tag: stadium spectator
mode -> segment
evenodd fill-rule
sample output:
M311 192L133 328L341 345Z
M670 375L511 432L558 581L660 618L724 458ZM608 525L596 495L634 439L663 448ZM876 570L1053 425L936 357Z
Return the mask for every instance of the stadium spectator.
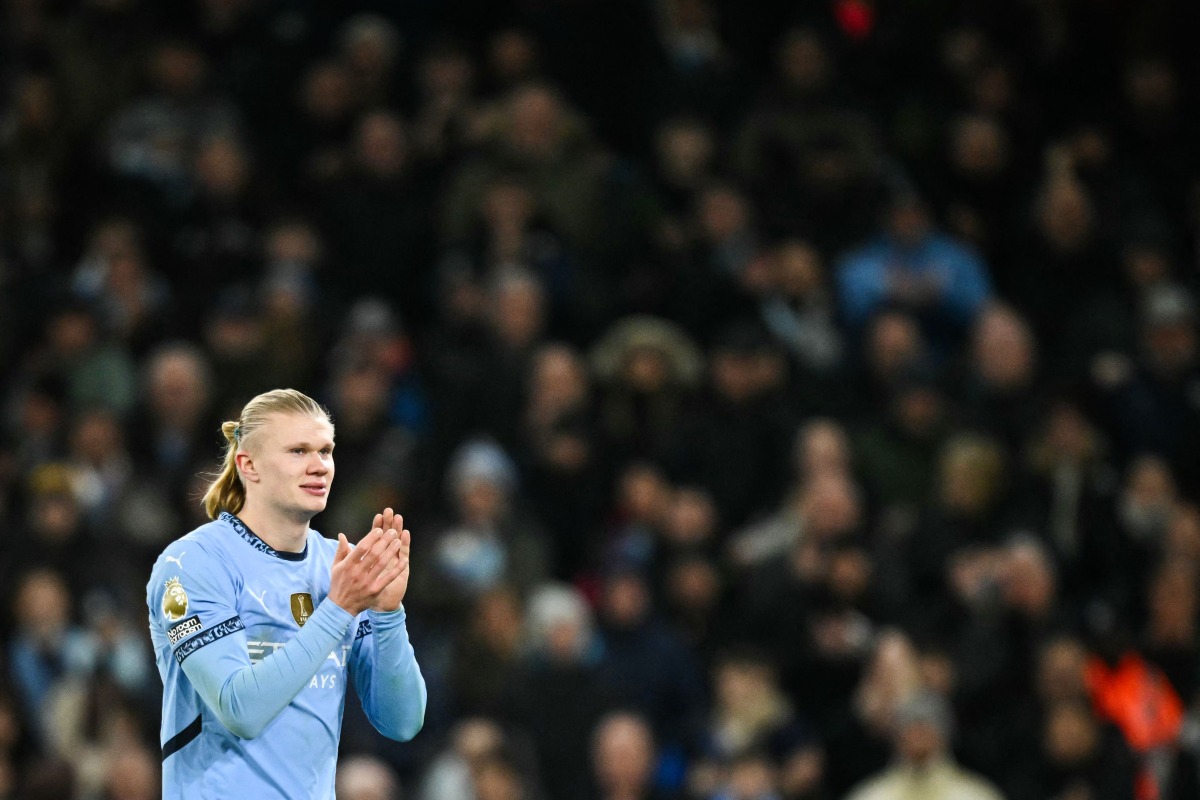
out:
M1090 597L1107 596L1110 601L1119 600L1124 580L1120 560L1121 545L1113 518L1118 476L1112 465L1108 447L1099 430L1085 414L1078 401L1072 398L1060 398L1051 404L1026 449L1029 461L1026 478L1020 488L1023 518L1036 524L1040 520L1041 535L1054 552L1064 586L1068 592Z
M938 352L944 355L953 348L991 295L990 279L986 267L974 250L934 227L926 201L912 193L898 192L888 205L882 233L869 244L848 254L838 268L837 276L839 301L846 323L858 330L878 311L897 306L915 315Z
M160 795L159 764L149 750L143 746L139 745L128 749L113 752L108 756L111 759L104 782L103 800L152 800Z
M898 708L894 736L894 748L898 763L853 790L848 796L849 800L891 800L916 795L933 800L944 798L962 798L966 800L1001 800L1001 793L988 782L955 764L949 754L953 723L947 702L935 693L917 693Z
M687 651L678 635L663 624L655 607L646 575L623 565L613 565L602 582L598 621L607 680L618 703L636 710L646 719L657 739L664 745L682 746L698 720L698 710L703 704L702 675L693 655Z
M550 223L574 244L584 246L600 231L599 203L609 160L580 117L567 106L560 93L547 84L529 84L515 89L508 98L481 155L469 160L453 175L446 195L443 233L452 238L460 237L466 232L479 198L498 174L514 174L526 178L537 206L545 210Z
M665 800L669 795L654 787L657 750L652 731L644 719L635 714L624 712L614 712L600 721L593 735L592 760L595 787L589 796L601 800Z
M137 465L138 491L141 496L153 495L153 502L163 504L162 513L172 519L188 503L187 488L200 453L211 452L211 423L213 395L217 385L214 381L210 356L196 345L183 342L172 342L161 345L148 356L143 368L141 397L135 414L140 423L130 426L130 450ZM167 536L167 531L158 530L157 537ZM138 528L139 539L145 529Z
M130 219L114 218L99 223L89 237L89 243L75 271L72 281L74 294L82 300L97 305L116 339L124 343L135 357L144 357L151 345L163 339L176 330L178 309L172 303L172 289L167 280L152 269L140 227Z
M1029 437L1041 405L1041 398L1036 390L1038 362L1031 331L1021 316L1003 307L993 306L981 313L973 330L970 361L960 402L965 425L1000 439L1010 452L1016 452Z
M447 479L455 504L454 517L445 529L432 535L429 541L428 566L419 569L413 579L425 589L420 602L426 602L434 609L460 607L480 592L507 583L525 595L547 576L552 557L548 543L539 527L514 505L518 476L515 464L499 446L488 440L471 440L456 451Z
M395 76L401 54L402 44L400 33L387 18L367 13L359 13L346 20L337 31L336 43L339 59L350 68L355 86L354 94L367 108L393 105L397 94Z
M399 800L402 796L399 783L394 773L387 764L377 759L365 756L359 756L342 761L339 765L336 784L337 796L354 800Z
M722 796L720 792L734 792L731 797L760 797L776 785L778 769L807 758L818 745L811 726L792 705L780 686L778 675L767 656L753 649L730 650L718 659L713 670L713 708L699 733L698 756L689 768L688 783L689 791L696 794ZM744 783L755 785L753 792L744 788Z
M598 437L593 429L592 386L582 354L567 345L550 343L539 348L533 356L527 383L521 448L525 453L523 470L527 478L530 504L556 544L556 574L574 576L585 572L598 546L599 526L579 521L600 519L604 506L603 488L600 480L606 468Z
M330 533L362 507L392 503L421 525L409 623L429 688L428 725L413 743L385 744L353 703L346 708L344 754L379 757L407 788L420 786L430 764L456 764L436 799L587 797L596 724L618 699L646 714L658 742L653 787L687 794L686 774L706 778L691 798L836 798L887 766L895 705L922 688L941 694L961 722L954 757L1017 799L1193 800L1200 785L1194 573L1200 568L1200 382L1197 316L1200 162L1189 146L1200 126L1194 35L1200 14L1190 3L951 3L532 0L348 4L197 0L170 14L147 0L8 3L0 30L0 587L11 596L28 576L47 576L46 607L0 622L0 796L80 800L152 793L157 697L128 680L153 665L135 641L152 554L205 519L198 499L221 454L211 423L261 390L294 385L335 410L340 498L317 527ZM760 645L778 668L773 695L809 727L795 759L757 748L703 764L689 720L712 719L714 697L687 689L689 669L712 675L730 647ZM1087 709L1083 664L1097 682L1128 680L1154 702ZM550 603L563 633L555 660L531 602L545 581L575 593ZM482 713L505 723L467 758L455 755L464 721Z
M785 367L781 353L761 327L753 323L739 323L721 329L710 353L709 390L687 425L681 428L665 454L668 470L676 482L702 487L712 496L721 526L743 524L755 510L770 506L781 497L785 484L790 442L794 421L785 399Z
M599 426L612 457L623 463L633 457L659 457L686 413L688 401L702 374L704 361L694 342L677 326L660 318L637 316L616 322L594 345L590 358L599 386Z
M128 349L107 332L99 307L85 302L65 302L45 320L43 346L35 349L26 374L36 378L62 382L65 386L65 399L74 410L86 407L107 407L122 415L129 413L134 405L136 392L135 366Z
M589 736L599 720L615 703L606 675L590 609L576 589L560 584L539 584L527 603L528 651L505 691L503 717L530 737L538 755L539 781L549 797L583 797L589 786ZM519 779L505 762L490 765L498 774L487 773L487 780L507 785ZM521 797L528 790L515 788L501 796Z
M827 737L825 745L828 779L826 786L834 796L842 796L863 776L882 770L887 764L891 740L895 727L899 708L920 690L923 684L917 650L907 636L897 629L881 631L866 662L862 675L849 703L838 710L827 726Z
M771 278L772 290L760 304L760 313L763 321L801 367L820 374L840 366L844 351L842 336L835 323L835 313L826 284L825 271L820 254L809 244L801 240L789 240L780 245L773 255L774 274Z
M458 716L495 715L500 712L503 695L521 660L525 621L522 599L511 587L501 585L479 594L473 605L474 611L470 617L472 623L459 633L452 645L448 685L451 695L450 700Z
M346 302L364 294L384 294L399 303L404 313L415 313L423 287L418 270L426 254L428 223L424 193L414 165L405 121L391 111L375 110L362 116L353 132L348 168L341 180L321 193L321 210L333 244L341 256L339 279L333 289Z
M1135 785L1132 760L1127 749L1113 731L1103 727L1085 703L1076 701L1056 704L1047 710L1044 737L1044 783L1039 793L1046 797L1065 792L1086 792L1093 798L1126 798L1134 795ZM1014 796L1021 796L1021 792L1038 791L1031 786L1014 788Z
M179 38L164 37L153 46L147 67L150 90L115 112L108 124L104 144L109 168L118 180L119 193L146 212L162 202L177 212L186 207L194 187L191 156L206 138L236 129L240 124L238 111L228 100L211 92L207 84L210 63L205 53L195 44Z

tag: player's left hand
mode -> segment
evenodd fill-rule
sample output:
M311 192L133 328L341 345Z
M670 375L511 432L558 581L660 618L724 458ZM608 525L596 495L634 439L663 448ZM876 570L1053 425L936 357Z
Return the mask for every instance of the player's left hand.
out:
M399 558L402 566L400 574L389 583L377 597L370 609L377 611L386 612L399 610L407 590L410 573L409 561L411 540L411 533L403 528L403 517L387 507L383 513L375 516L372 528L380 528L387 534L399 536L400 542Z

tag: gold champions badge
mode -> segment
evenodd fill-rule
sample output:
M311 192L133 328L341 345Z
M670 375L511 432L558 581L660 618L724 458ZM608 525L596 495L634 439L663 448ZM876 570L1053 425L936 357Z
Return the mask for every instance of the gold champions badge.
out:
M168 621L174 622L183 619L187 612L188 606L188 597L177 576L166 581L166 588L162 603L162 610Z
M302 627L313 613L314 609L311 593L303 592L291 594L290 601L291 611L296 622Z

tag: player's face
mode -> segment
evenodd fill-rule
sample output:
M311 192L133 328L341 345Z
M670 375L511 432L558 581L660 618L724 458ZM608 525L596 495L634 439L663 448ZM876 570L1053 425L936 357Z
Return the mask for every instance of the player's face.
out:
M325 418L294 414L272 416L256 433L249 449L258 478L258 493L266 503L292 517L306 521L325 508L334 475L333 442L334 430Z

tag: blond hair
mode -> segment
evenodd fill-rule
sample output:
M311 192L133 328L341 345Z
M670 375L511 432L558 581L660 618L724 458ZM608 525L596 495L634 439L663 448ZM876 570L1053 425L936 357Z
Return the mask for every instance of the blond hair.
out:
M246 498L246 491L237 468L236 457L249 437L265 424L271 414L291 414L321 417L332 424L328 411L316 401L301 392L291 389L276 389L256 396L245 405L238 420L224 422L221 427L226 443L222 467L208 488L202 501L209 518L214 519L224 510L236 515L243 508Z

